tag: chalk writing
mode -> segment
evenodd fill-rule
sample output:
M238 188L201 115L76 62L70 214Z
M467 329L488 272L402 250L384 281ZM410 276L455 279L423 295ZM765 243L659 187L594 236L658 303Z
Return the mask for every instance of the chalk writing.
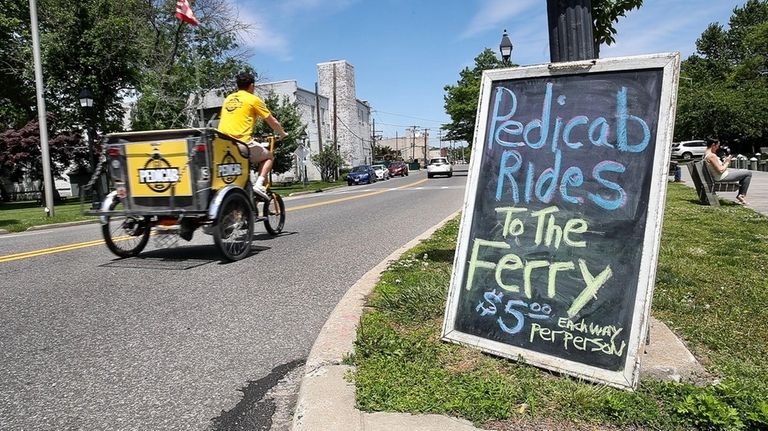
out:
M555 159L537 174L537 165L532 160L525 164L521 153L514 149L503 150L497 176L496 200L501 201L505 191L510 192L513 203L538 201L544 203L550 203L558 192L563 201L581 206L585 201L585 196L574 195L572 191L580 188L584 183L584 173L580 166L570 166L562 171L562 153L560 145L561 139L567 149L585 151L583 142L571 137L575 129L584 127L583 134L593 146L612 148L622 152L637 153L647 149L651 134L647 122L640 117L630 114L627 101L627 87L621 87L616 93L616 110L615 114L616 144L609 142L611 128L608 120L600 115L590 122L589 116L576 115L563 124L565 118L557 116L552 124L553 83L547 81L540 118L535 118L524 125L514 118L518 108L517 94L507 87L497 87L491 123L492 133L488 133L488 148L498 145L505 148L527 147L537 150L543 148L551 135L550 149ZM610 211L622 208L627 202L626 192L619 183L620 176L627 168L620 162L612 160L599 160L590 171L592 179L602 186L601 193L587 192L586 198L601 208ZM633 123L642 136L637 142L630 142L629 128ZM565 95L558 95L557 105L565 106L567 99ZM503 106L509 106L508 112L500 112ZM515 140L516 135L523 140ZM521 185L524 189L521 198Z
M507 301L504 312L512 317L514 324L510 324L500 315L496 320L499 328L506 333L513 335L518 333L523 329L526 317L537 320L549 320L552 310L550 305L546 304L539 304L538 302L530 303L520 300L511 299ZM497 313L497 304L502 304L503 292L492 291L484 293L484 300L479 303L475 309L481 316L495 316Z
M577 335L578 332L565 329L561 330L556 330L544 327L536 323L532 323L529 339L530 343L539 340L553 343L562 343L563 349L568 350L570 347L580 351L597 352L609 355L622 356L626 347L626 342L622 340L617 347L617 336L622 332L622 328L615 329L611 331L600 331L591 337L587 336Z

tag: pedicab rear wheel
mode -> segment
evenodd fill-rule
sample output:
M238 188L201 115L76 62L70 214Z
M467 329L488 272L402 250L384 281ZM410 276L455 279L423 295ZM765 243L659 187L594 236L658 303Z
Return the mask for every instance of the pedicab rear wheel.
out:
M105 217L107 222L102 225L102 231L107 248L116 255L123 258L133 257L139 254L145 247L148 241L151 229L147 217L139 216L125 216L124 218L106 215ZM110 206L109 211L122 211L124 207L123 203L117 198Z
M214 242L227 260L234 261L239 260L247 256L250 252L254 226L254 216L251 206L243 195L239 193L230 193L224 200L220 208L216 223L213 228Z
M263 214L265 218L264 221L265 227L268 233L274 236L279 234L283 229L285 222L285 206L282 197L276 193L272 193L269 201L263 203Z

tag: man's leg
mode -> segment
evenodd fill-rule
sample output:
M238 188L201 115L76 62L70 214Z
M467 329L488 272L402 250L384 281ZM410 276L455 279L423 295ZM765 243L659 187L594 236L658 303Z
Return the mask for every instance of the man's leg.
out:
M260 176L266 178L271 170L273 165L273 158L268 158L262 162L262 165L260 171Z

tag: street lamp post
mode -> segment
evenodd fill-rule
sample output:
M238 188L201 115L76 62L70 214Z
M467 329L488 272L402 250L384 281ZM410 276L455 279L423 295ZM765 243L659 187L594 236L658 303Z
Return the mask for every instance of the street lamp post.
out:
M505 66L509 66L510 62L511 54L513 49L513 45L509 37L506 29L505 29L500 43L499 48L502 59L502 61Z
M302 156L303 178L303 185L305 188L308 187L308 183L307 166L306 160L309 150L309 138L305 130L300 134L300 139L302 143Z
M87 140L91 173L95 173L96 165L96 160L94 148L94 142L92 124L92 114L94 103L94 97L90 90L85 88L80 91L78 98L79 98L80 105L85 115L86 127L86 136ZM95 182L91 191L92 195L92 208L97 209L100 203L100 184Z

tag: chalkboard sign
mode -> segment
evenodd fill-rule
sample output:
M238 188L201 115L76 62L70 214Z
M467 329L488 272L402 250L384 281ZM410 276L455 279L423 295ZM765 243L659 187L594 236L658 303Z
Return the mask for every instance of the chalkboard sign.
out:
M618 387L635 388L639 371L639 349L645 338L654 281L665 198L679 66L679 54L672 53L486 71L483 76L471 164L443 331L443 339L476 346L484 351L514 359L520 357L531 364Z

